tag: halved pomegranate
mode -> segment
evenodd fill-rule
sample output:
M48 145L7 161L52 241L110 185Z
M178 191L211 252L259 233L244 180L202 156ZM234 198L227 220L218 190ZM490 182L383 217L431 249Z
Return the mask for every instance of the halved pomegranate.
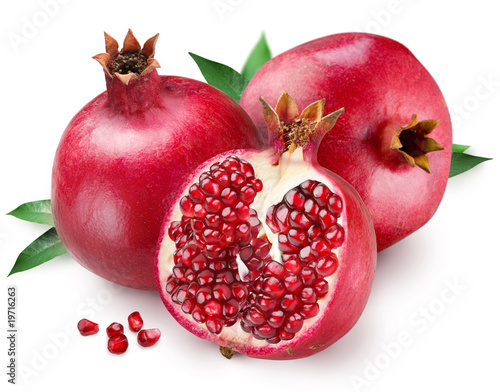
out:
M357 321L366 303L370 291L376 263L376 242L372 222L365 206L356 191L341 178L317 164L316 153L321 139L334 125L342 109L323 117L324 99L309 105L300 114L294 100L284 91L274 110L261 98L272 148L264 150L236 150L211 158L193 172L167 214L158 246L157 261L157 282L164 303L176 320L195 335L219 343L223 354L229 357L235 352L270 359L289 359L305 357L321 351L342 337Z

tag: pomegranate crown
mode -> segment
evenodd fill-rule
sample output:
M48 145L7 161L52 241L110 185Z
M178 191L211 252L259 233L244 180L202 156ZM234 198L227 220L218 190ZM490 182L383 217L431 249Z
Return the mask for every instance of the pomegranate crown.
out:
M130 29L129 29L125 38L121 51L118 50L119 46L116 40L104 31L106 52L92 57L99 62L103 68L107 76L111 78L115 77L119 79L123 84L128 85L132 80L136 80L143 76L160 67L160 65L154 57L156 44L159 34L148 39L141 48L140 44Z
M406 125L397 129L392 139L390 148L401 153L408 164L412 167L416 165L428 173L430 173L430 168L427 153L445 149L436 141L428 136L438 124L441 120L429 120L417 121L417 114L413 114L410 122Z
M316 150L325 134L332 129L340 115L344 112L343 108L324 116L324 109L325 99L318 100L309 105L300 113L296 102L286 91L283 91L274 110L263 97L259 97L263 108L263 115L269 131L269 143L277 152L281 154L286 151L292 151L299 147Z

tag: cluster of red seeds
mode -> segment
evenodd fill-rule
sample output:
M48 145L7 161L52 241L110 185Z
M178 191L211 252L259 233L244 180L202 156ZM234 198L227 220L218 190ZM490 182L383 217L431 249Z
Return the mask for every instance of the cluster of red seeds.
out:
M316 316L319 312L318 300L328 293L328 283L324 278L333 274L338 266L337 256L332 251L342 245L344 238L343 228L337 222L342 210L342 202L339 196L331 192L326 185L316 181L308 180L288 191L281 202L268 208L266 223L278 236L279 248L282 253L282 263L271 261L265 265L260 276L254 282L249 298L250 307L243 313L241 324L243 330L250 332L256 339L264 339L269 343L277 343L283 340L291 340L302 327L305 320Z
M258 192L262 190L262 182L255 177L253 168L249 163L235 156L230 156L222 162L213 165L199 177L199 182L191 186L187 195L180 200L180 206L183 216L181 221L172 222L169 228L169 236L176 244L173 273L166 285L166 290L186 314L191 314L195 321L206 324L208 330L214 334L220 333L223 327L233 325L237 322L239 314L247 302L249 283L243 281L238 272L238 264L236 259L242 247L257 248L267 242L257 238L261 225L256 212L250 206Z
M279 248L283 254L281 263L271 260L269 241L258 237L261 225L256 212L250 206L258 192L262 190L262 182L255 177L252 165L234 155L214 165L200 176L199 182L191 186L187 195L180 200L182 216L181 221L171 222L168 233L176 245L172 274L167 281L166 290L171 296L172 301L180 305L183 312L190 315L199 323L204 323L211 333L219 334L225 326L232 326L239 320L242 329L258 339L264 339L271 343L292 339L302 327L304 320L316 316L319 311L318 299L324 297L328 291L328 282L323 278L333 274L338 266L338 260L333 250L342 244L344 236L343 228L337 223L342 207L342 201L323 184L315 181L306 181L287 192L282 202L270 207L265 221L273 232L278 234ZM245 276L240 276L237 259L238 255L249 271Z

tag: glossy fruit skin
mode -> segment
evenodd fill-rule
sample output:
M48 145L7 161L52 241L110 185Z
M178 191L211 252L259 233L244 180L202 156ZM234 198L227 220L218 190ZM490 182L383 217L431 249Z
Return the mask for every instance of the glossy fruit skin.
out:
M233 100L218 90L202 82L177 76L161 76L154 70L126 85L116 78L106 75L107 90L88 103L71 121L63 134L55 156L52 177L52 205L55 227L66 249L81 265L107 280L136 289L155 290L154 263L155 248L164 214L180 184L198 164L218 153L237 147L259 147L261 141L250 118Z
M451 159L452 145L452 130L450 116L443 96L437 84L429 73L407 48L395 41L385 37L364 33L346 33L323 37L296 47L277 56L265 64L250 82L243 94L240 102L264 136L267 130L258 101L259 96L269 99L272 106L282 90L286 90L297 102L299 106L318 99L326 98L325 111L329 112L343 106L346 110L338 120L333 130L324 137L318 152L318 163L346 179L358 191L371 214L377 236L378 252L399 241L425 224L435 213L443 196L446 187ZM419 168L408 165L400 153L389 148L395 129L407 125L415 112L419 120L434 119L441 120L430 136L444 147L443 151L428 153L431 174Z
M176 203L173 203L166 215L158 245L156 277L159 291L166 307L179 324L200 338L213 341L223 347L227 347L252 357L275 360L286 360L303 358L318 353L333 344L348 332L358 320L368 300L376 268L376 242L372 221L364 204L354 188L337 175L321 167L316 167L317 171L331 180L327 184L330 190L341 197L344 205L344 227L346 234L339 258L345 260L336 271L336 285L330 288L332 295L310 327L296 336L293 341L283 341L278 344L268 344L249 339L231 340L224 332L215 336L185 315L179 305L175 304L165 290L167 278L161 271L162 251L162 239L167 235L172 216L175 214ZM177 196L177 202L185 194L190 185L196 182L200 174L214 163L222 161L228 155L235 155L252 163L254 154L267 154L263 151L237 150L211 158L195 170L186 181ZM277 161L274 157L269 164ZM312 164L317 165L313 157Z

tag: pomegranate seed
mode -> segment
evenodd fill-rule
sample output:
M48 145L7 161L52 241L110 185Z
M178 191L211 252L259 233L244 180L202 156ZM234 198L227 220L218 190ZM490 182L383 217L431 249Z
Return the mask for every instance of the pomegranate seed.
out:
M109 338L107 348L108 346L108 351L113 354L118 354L116 355L122 354L127 350L128 346L128 341L127 337L123 334L116 334Z
M117 334L123 334L124 332L124 328L122 324L115 322L111 323L106 329L107 336L110 337Z
M223 204L221 200L217 198L213 197L207 197L203 203L204 209L208 212L206 213L217 214L221 212L223 208Z
M181 308L183 312L188 313L186 314L191 314L191 313L193 310L195 305L195 301L192 299L188 297L187 297L182 304Z
M327 206L327 207L331 213L332 213L338 218L340 215L342 211L342 201L338 195L334 194L328 199Z
M273 299L267 295L259 294L256 299L256 306L258 306L261 311L266 312L273 310L276 306L277 303L275 299Z
M293 228L302 229L307 230L312 224L311 220L310 220L304 212L295 210L290 213L290 223Z
M212 176L219 184L222 188L226 187L230 183L230 179L228 174L224 169L220 168L219 169L212 171Z
M306 196L312 196L314 187L316 186L317 182L312 180L306 180L299 185L303 192Z
M289 239L287 235L288 234L280 233L278 236L279 248L282 252L289 253L297 253L301 250L300 249L290 243Z
M293 188L286 193L284 197L285 202L289 205L288 206L294 210L303 210L306 201L306 197L296 188Z
M317 298L316 294L313 288L311 287L307 287L303 289L300 295L301 300L305 303L307 304L311 304L316 302Z
M279 263L275 261L270 262L265 265L262 275L264 277L269 277L273 276L277 278L277 279L281 279L284 275L286 272L282 264Z
M237 282L232 285L231 288L233 296L238 302L243 302L241 301L247 300L246 299L248 295L248 290L245 284Z
M281 309L285 312L290 313L296 312L300 306L301 305L299 300L296 295L292 294L287 294L282 297L280 305Z
M167 293L171 294L178 286L178 284L174 277L172 277L167 281L166 288Z
M314 317L319 314L319 306L317 303L303 305L301 310L300 313L304 318L304 319L308 319Z
M202 219L203 219L206 217L207 213L207 211L202 204L195 204L193 208L193 213L195 218Z
M297 333L302 328L303 324L303 317L299 314L297 313L290 316L284 326L284 331L289 332L287 333L293 334Z
M220 195L220 198L223 203L227 206L231 207L235 205L237 205L236 204L238 200L238 195L235 191L230 188L227 188L223 189Z
M239 310L239 306L238 302L234 299L231 299L223 305L222 313L224 317L229 318L236 316Z
M335 254L331 254L331 255L319 258L316 267L316 272L320 275L325 276L329 276L333 274L336 270L338 266L338 259L336 255Z
M278 310L271 312L268 317L267 321L271 326L275 328L279 328L284 324L285 320L285 316L283 311L281 310Z
M224 326L224 322L219 318L213 317L215 318L208 318L206 321L206 326L209 332L213 334L219 334L222 330Z
M139 344L143 347L150 347L157 343L161 336L161 333L159 329L155 328L151 329L142 329L137 336L137 340Z
M200 203L204 201L206 196L205 195L201 190L198 184L194 184L189 188L188 193L190 198L196 203Z
M288 240L290 244L298 248L301 248L307 246L309 242L306 232L302 230L292 228L288 233Z
M248 184L241 188L240 193L240 199L244 202L249 204L253 203L255 197L257 193L253 185L249 184Z
M313 269L309 267L305 267L301 270L300 275L305 286L313 286L315 282L316 276L316 275Z
M305 203L304 208L304 210L307 215L313 222L317 222L317 218L320 208L316 202L312 199L308 199Z
M135 311L128 316L128 322L130 330L134 332L137 332L142 329L143 324L143 320L139 312Z
M267 294L272 298L277 299L281 298L285 292L285 289L284 289L280 280L274 277L270 277L265 279L264 279L262 283L262 291Z
M241 160L241 171L248 179L252 179L255 176L253 166L248 162L244 160Z
M215 284L212 290L213 292L213 296L216 300L225 301L229 300L231 297L231 291L230 287L226 284L222 283L217 283L219 284Z
M206 315L209 317L217 317L221 315L222 313L222 306L219 302L214 299L207 301L204 306L204 310Z
M300 259L303 263L308 263L315 260L315 258L314 254L313 254L310 246L305 246L307 247L302 248L299 253Z
M234 276L231 271L227 270L226 271L222 271L216 274L216 278L215 279L216 283L222 283L231 284L235 281Z
M194 217L194 207L195 203L187 196L185 196L181 198L180 203L180 208L183 215L189 217Z
M208 196L219 196L221 189L220 185L212 178L210 177L211 178L206 178L201 181L199 185L203 193L204 193Z
M329 288L329 286L328 282L324 279L319 279L315 282L314 289L314 290L318 297L321 298L325 296L328 292Z
M226 222L233 223L231 222L236 222L238 219L237 215L234 210L230 207L226 207L222 210L221 215L222 219Z
M250 182L255 188L257 192L260 192L263 188L263 184L261 180L259 179L252 179Z
M284 267L287 272L295 273L296 274L300 272L302 268L301 263L300 265L299 257L296 255L292 255L284 254L283 253L282 258L284 265Z
M308 229L307 233L309 240L312 241L317 238L323 235L323 232L319 225L313 225Z
M313 255L315 259L317 258L331 253L331 249L328 243L322 238L318 238L314 240L313 240L310 245L312 255Z
M256 309L250 309L245 315L246 320L251 322L250 323L253 325L259 325L265 322L265 317L262 312Z
M87 336L97 334L99 330L99 325L87 319L82 319L78 322L77 327L79 331L82 336Z
M338 225L334 225L327 230L325 234L325 238L329 243L332 248L337 248L341 246L344 240L344 231L343 229L340 225L336 224Z
M238 202L234 208L234 210L237 216L240 221L245 221L250 218L250 209L247 205L242 202Z
M195 305L191 313L194 320L199 323L204 323L206 320L206 316L204 313L203 308L199 305Z
M330 212L326 209L321 209L318 215L320 225L323 230L326 230L331 227L337 223L337 218Z
M279 338L282 340L290 340L294 338L295 334L296 333L291 333L284 330L280 330L279 334Z
M198 291L196 295L196 300L198 304L203 305L208 301L212 299L211 289L208 287L201 287Z
M299 293L302 289L303 288L303 284L301 278L295 273L287 273L283 278L283 282L284 286L287 291L287 292L295 294Z
M223 161L221 165L228 173L232 173L238 170L240 170L241 166L239 160L239 158L235 156L231 156Z
M288 228L289 224L289 219L290 211L286 205L284 204L280 204L282 205L279 205L275 212L275 221L279 228L278 232L279 231L282 231Z
M259 336L263 338L264 339L266 339L274 337L276 333L276 329L268 324L269 323L265 323L258 326L254 327L254 332L257 332Z
M319 183L314 187L313 194L319 206L324 207L327 203L328 200L332 194L332 193L325 184Z
M243 331L247 333L251 333L252 329L252 327L251 327L246 323L242 320L240 323L240 326Z

